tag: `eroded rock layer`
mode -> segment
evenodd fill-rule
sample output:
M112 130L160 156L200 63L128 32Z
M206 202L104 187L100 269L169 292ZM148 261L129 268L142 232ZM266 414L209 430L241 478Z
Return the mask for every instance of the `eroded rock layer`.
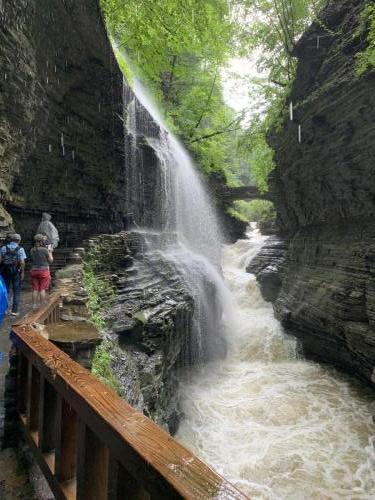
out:
M191 343L193 308L193 299L185 281L173 264L165 259L161 251L147 251L153 237L159 239L160 235L145 234L133 232L123 232L113 235L102 235L91 240L87 258L99 284L98 290L105 321L105 341L111 360L111 369L119 386L119 392L133 406L161 425L166 426L172 433L176 431L180 415L177 394L178 383L177 372L189 358Z
M246 269L246 271L255 275L260 286L261 292L265 300L272 302L276 300L280 291L282 280L282 276L284 269L286 254L286 243L283 239L276 235L272 235L266 240L259 253L251 260Z
M281 132L272 134L270 141L276 151L277 168L271 178L271 191L279 216L279 225L290 241L282 286L275 304L275 310L286 328L300 338L305 354L337 365L370 381L374 381L373 372L375 364L374 294L375 206L375 129L373 115L375 107L375 72L367 72L359 78L356 74L356 55L366 47L366 24L360 17L365 2L358 0L338 0L332 3L322 12L320 22L312 25L299 42L295 52L299 60L297 75L292 94L295 112L293 122L287 120ZM301 143L298 142L298 129L301 125Z
M289 247L288 264L284 277L282 289L276 304L276 310L285 327L301 339L305 354L323 361L328 361L374 382L375 346L375 226L353 223L336 226L333 231L329 226L302 229L293 239Z
M74 0L52 0L48 2L36 0L8 0L0 5L0 201L0 236L10 227L13 215L15 228L29 239L43 210L52 212L64 240L65 235L80 235L121 227L121 214L124 210L123 190L125 185L122 110L122 75L118 68L105 29L97 0L78 1Z

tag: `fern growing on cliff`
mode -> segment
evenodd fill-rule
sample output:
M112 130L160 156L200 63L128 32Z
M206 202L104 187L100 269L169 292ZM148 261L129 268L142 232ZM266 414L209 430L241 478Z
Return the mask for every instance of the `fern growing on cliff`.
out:
M114 390L120 395L121 395L120 385L113 371L112 366L111 353L116 349L114 345L108 340L105 340L96 348L92 364L92 373L102 382L110 387Z
M110 306L114 296L114 291L110 284L103 277L99 277L98 273L100 270L100 248L91 248L85 255L83 270L83 283L88 296L88 309L90 313L91 321L100 332L105 327L104 313Z

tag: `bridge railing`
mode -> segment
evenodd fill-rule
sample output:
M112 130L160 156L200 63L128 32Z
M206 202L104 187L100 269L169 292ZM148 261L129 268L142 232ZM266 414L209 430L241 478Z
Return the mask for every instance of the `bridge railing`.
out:
M36 323L50 324L59 320L60 295L53 295L46 306L28 315L12 328L11 339L17 351L17 404L21 427L37 461L56 498L74 500L179 498L200 499L242 499L248 498L201 461L166 432L149 419L136 411L113 391L40 334Z

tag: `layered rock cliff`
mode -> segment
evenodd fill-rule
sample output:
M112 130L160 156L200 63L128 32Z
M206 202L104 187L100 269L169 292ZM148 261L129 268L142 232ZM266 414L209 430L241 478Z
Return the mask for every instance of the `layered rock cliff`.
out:
M88 287L91 298L97 298L103 323L104 343L100 350L108 353L108 361L104 373L101 367L100 351L94 361L94 368L106 381L114 384L118 391L130 404L173 432L176 431L180 417L177 394L178 384L177 374L187 359L188 363L192 354L190 348L195 345L196 339L191 339L194 305L193 297L183 277L172 263L166 260L162 253L150 249L150 235L133 232L123 232L113 235L101 235L91 240L85 263L87 287L90 272L95 284L94 288Z
M105 29L97 0L78 1L74 0L53 0L49 2L22 0L10 0L0 5L0 139L0 175L1 179L0 236L13 224L28 239L34 231L41 212L45 209L53 214L63 239L111 228L121 228L121 216L124 211L123 189L125 184L122 109L122 76L114 57Z
M375 155L375 127L373 117L375 106L375 72L368 72L361 77L355 76L356 54L366 46L366 26L360 16L365 3L360 0L338 0L333 2L322 12L319 22L313 24L298 43L295 53L298 58L298 71L291 98L295 107L294 120L285 122L281 132L273 133L269 141L276 151L277 170L271 175L271 191L279 216L279 224L285 236L289 239L288 254L280 292L275 303L275 310L286 329L300 338L305 355L333 363L371 382L375 382L375 288L374 283L375 263L375 172L373 162ZM298 125L301 126L302 142L298 143Z
M280 291L285 264L286 250L287 246L285 240L277 235L271 235L265 242L258 254L253 258L247 266L246 271L255 274L260 287L263 298L267 301L274 302L277 298Z
M151 148L139 143L136 158L132 157L133 147L126 136L124 149L123 97L128 104L133 95L126 85L123 95L123 78L116 61L103 22L98 0L52 0L48 2L33 0L8 0L0 5L0 240L12 226L28 241L34 232L43 211L51 212L61 234L61 240L69 245L90 234L119 230L133 200L129 196L129 188L125 164L135 160L139 164L139 178L145 185L144 191L150 204L144 219L150 218L157 207L157 192L153 176L156 160ZM143 124L149 132L156 126L145 111ZM130 211L137 211L138 207L132 206Z

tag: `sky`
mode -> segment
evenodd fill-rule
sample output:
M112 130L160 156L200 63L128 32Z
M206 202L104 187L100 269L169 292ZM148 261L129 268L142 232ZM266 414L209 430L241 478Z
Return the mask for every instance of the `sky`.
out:
M259 72L256 66L256 62L258 55L255 50L252 57L247 59L243 58L232 58L229 62L228 66L222 71L223 87L224 101L238 113L245 111L246 115L244 120L245 124L248 123L252 116L263 109L264 105L257 92L255 84L248 83L250 79L265 77L265 73Z

